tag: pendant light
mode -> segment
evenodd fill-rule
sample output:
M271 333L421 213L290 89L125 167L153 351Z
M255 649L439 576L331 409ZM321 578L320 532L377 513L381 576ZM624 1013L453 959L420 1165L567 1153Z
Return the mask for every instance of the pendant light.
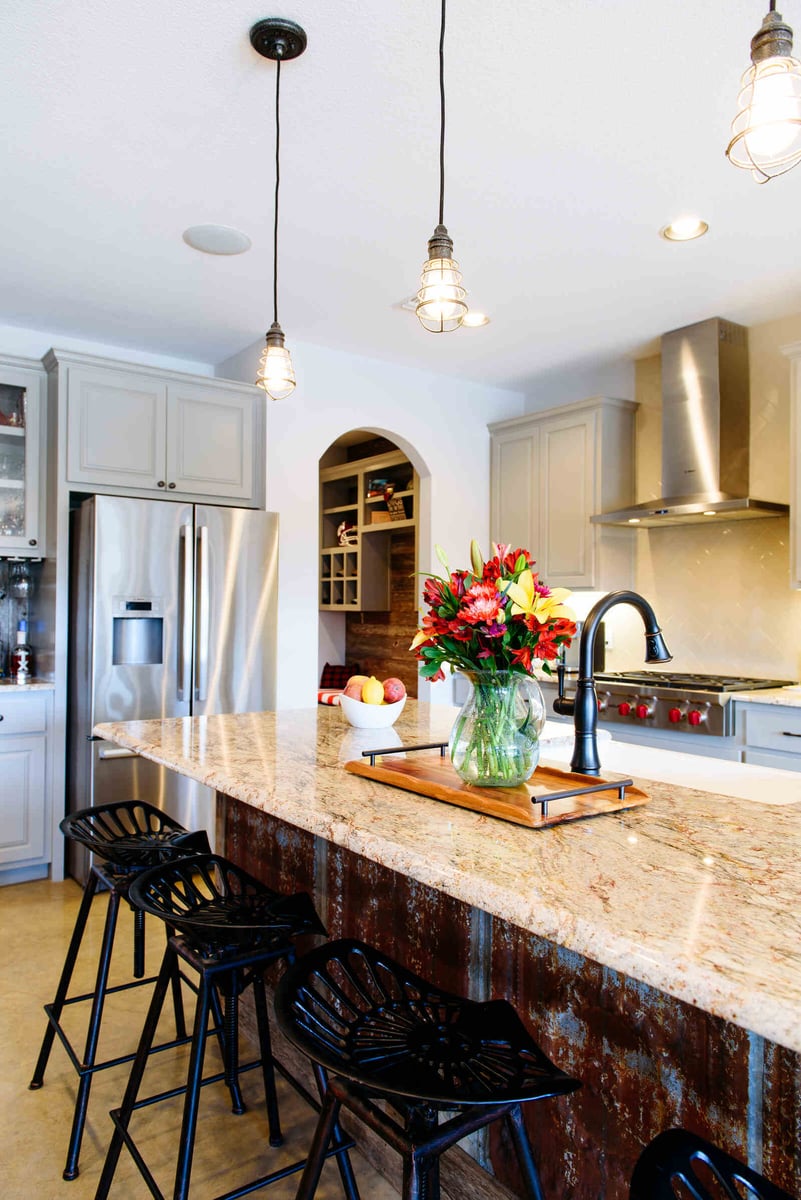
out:
M273 252L273 322L266 336L266 344L261 356L256 382L273 400L285 399L293 392L296 382L291 357L285 346L284 334L278 320L278 241L280 162L280 81L281 63L295 58L304 52L307 42L306 33L298 24L282 18L267 18L256 23L250 30L250 40L253 47L259 54L276 62L275 125L275 186Z
M750 170L757 182L762 183L787 172L801 160L801 62L792 56L792 30L775 10L775 0L771 0L770 9L751 42L751 66L742 77L737 114L732 124L732 138L726 150L727 157L736 166Z
M428 244L428 258L423 267L421 285L417 295L416 315L425 329L435 333L453 331L460 326L468 309L458 263L453 259L453 243L444 224L444 157L445 123L444 48L446 9L446 0L442 0L439 51L440 107L441 117L439 162L440 166L439 211L438 223Z

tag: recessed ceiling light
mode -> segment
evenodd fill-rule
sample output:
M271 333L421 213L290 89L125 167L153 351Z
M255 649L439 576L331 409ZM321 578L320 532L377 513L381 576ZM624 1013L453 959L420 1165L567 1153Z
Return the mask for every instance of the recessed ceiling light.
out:
M251 240L247 235L233 228L219 225L208 224L190 227L185 230L182 236L185 243L196 250L213 255L237 255L245 252L251 248Z
M695 239L704 235L708 230L708 224L696 216L682 216L660 229L660 236L671 241L686 241Z

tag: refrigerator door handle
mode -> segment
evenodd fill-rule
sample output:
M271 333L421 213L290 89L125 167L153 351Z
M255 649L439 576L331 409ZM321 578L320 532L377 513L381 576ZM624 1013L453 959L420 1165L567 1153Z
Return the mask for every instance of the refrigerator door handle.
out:
M208 549L208 527L204 525L197 525L197 562L195 627L196 631L195 654L196 676L195 699L200 702L207 700L208 686L210 622L210 599Z
M129 749L121 747L117 747L98 751L99 760L119 759L131 757L139 757L138 753Z
M192 525L186 524L180 528L180 563L179 598L178 613L179 617L178 638L178 665L177 698L181 701L189 701L191 685L192 627L191 615L192 563Z

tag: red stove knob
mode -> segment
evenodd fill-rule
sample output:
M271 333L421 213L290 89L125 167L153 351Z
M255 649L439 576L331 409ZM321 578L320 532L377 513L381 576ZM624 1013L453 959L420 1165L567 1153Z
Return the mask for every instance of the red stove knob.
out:
M627 702L623 702L618 705L618 711L621 716L625 717L629 715L631 711L631 705Z
M669 710L668 715L669 721L672 723L679 723L683 719L684 715L680 709L674 707Z
M698 710L690 710L688 714L688 723L693 726L698 726L702 723L703 717L702 713Z
M637 719L644 720L649 716L649 709L647 705L642 702L635 707L635 715Z

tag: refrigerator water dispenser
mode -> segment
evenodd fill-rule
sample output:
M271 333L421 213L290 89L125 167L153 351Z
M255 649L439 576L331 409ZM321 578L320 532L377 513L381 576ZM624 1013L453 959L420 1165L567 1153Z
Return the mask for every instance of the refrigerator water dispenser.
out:
M115 598L114 607L117 612L125 614L113 616L112 665L163 665L164 628L162 616L152 615L161 611L161 603L157 600Z

